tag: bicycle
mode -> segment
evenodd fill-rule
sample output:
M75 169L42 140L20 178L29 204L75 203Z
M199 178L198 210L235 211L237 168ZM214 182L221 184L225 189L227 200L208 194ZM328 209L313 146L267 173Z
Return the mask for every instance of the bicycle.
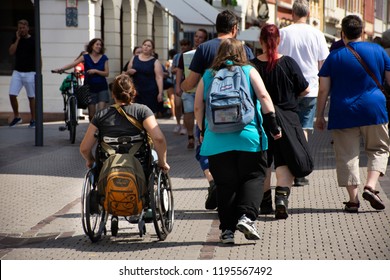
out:
M58 127L60 131L68 130L69 132L71 144L75 143L76 132L76 128L78 124L78 112L77 99L75 94L76 90L81 84L80 76L83 74L80 72L71 72L51 70L52 73L61 74L63 73L68 74L61 87L61 93L63 97L64 106L63 111L64 109L64 116L65 126Z

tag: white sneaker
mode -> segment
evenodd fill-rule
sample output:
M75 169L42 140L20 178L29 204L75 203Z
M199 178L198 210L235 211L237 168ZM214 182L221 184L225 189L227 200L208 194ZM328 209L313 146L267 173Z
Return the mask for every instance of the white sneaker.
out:
M181 129L181 125L176 125L173 130L173 134L174 133L178 134L179 133Z
M243 233L244 233L246 239L249 240L259 240L260 238L260 236L256 229L254 225L254 221L253 221L246 217L245 213L244 215L242 215L238 222L236 226L239 231Z
M181 127L180 131L180 135L186 135L187 133L187 129L185 127Z

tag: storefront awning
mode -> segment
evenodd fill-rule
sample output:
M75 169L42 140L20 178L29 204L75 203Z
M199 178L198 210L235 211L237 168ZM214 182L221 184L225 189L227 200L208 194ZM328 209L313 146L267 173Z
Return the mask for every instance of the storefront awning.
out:
M212 6L208 3L203 0L183 0L179 1L175 0L158 0L156 1L160 6L160 7L174 17L180 22L184 25L200 27L211 27L215 26L215 22L219 11Z

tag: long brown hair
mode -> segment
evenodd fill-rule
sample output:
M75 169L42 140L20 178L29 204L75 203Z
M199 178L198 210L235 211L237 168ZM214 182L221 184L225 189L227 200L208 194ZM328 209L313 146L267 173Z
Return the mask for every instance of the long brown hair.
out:
M227 38L222 41L220 45L216 56L211 67L213 70L218 71L219 69L235 65L242 66L248 64L246 53L242 42L234 38ZM229 64L231 60L232 64Z

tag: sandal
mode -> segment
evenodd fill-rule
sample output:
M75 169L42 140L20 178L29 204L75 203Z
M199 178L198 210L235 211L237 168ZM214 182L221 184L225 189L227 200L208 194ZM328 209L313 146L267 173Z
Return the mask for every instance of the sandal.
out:
M354 203L355 202L343 202L344 205L345 203L345 208L343 209L347 212L352 213L357 213L360 206L360 202Z
M365 186L364 189L363 195L362 195L365 200L369 201L371 206L375 209L377 210L381 210L385 209L385 204L384 206L383 202L378 195L379 191L374 190L373 188L369 186Z
M188 142L187 149L194 149L195 145L194 136L192 135L188 135Z

